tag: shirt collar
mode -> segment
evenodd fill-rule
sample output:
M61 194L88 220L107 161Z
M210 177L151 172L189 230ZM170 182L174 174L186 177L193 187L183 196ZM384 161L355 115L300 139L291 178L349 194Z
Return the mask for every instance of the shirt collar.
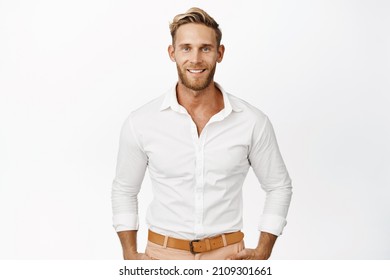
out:
M171 109L178 112L182 112L184 108L178 103L176 93L176 85L171 88L165 95L164 99L160 107L160 111L162 111L170 107L171 107ZM230 98L230 94L227 93L219 84L215 82L215 84L217 87L221 92L223 96L224 104L223 114L225 117L231 113L232 111L237 112L241 112L242 110L232 98Z

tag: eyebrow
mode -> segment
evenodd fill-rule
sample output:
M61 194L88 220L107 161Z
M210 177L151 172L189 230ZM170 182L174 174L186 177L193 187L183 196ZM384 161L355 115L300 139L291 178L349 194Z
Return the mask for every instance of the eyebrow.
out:
M192 44L186 43L182 44L179 44L178 47L185 47L192 46ZM201 47L214 47L214 45L212 44L205 43L207 44L201 44Z

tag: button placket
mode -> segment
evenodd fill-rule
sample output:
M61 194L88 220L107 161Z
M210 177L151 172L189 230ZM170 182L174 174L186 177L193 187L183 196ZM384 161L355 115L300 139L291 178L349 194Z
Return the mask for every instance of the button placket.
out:
M200 231L200 229L203 221L203 190L202 169L202 160L200 156L200 152L201 151L197 150L196 171L196 186L195 191L196 209L195 208L196 215L196 225Z
M196 216L195 224L196 234L200 236L203 232L203 227L204 205L204 149L204 145L207 132L207 129L203 129L203 130L199 138L197 136L196 143L196 167L195 174L196 178L195 197L195 218Z
M221 111L217 115L213 116L205 126L202 131L200 135L198 135L197 128L195 123L188 114L191 124L191 133L193 140L195 153L195 191L194 189L195 197L195 223L194 227L195 233L195 237L198 238L203 235L204 230L203 229L204 205L204 147L206 142L207 136L207 132L211 123L222 120L224 117Z
M201 183L199 179L199 164L200 160L199 153L199 139L196 125L189 114L186 113L188 117L190 124L190 132L192 140L194 146L195 160L195 166L194 175L195 179L194 200L195 215L194 218L194 231L196 235L200 235L203 230L202 225L201 227L202 221L203 209L202 196L202 190L200 186Z

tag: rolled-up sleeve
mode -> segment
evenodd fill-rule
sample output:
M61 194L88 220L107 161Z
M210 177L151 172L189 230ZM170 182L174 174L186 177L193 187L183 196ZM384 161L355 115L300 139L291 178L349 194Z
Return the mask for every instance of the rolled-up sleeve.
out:
M292 195L292 187L291 180L281 155L279 149L272 125L267 116L264 125L259 131L259 133L253 135L253 144L250 150L249 159L251 165L260 183L262 188L266 193L266 198L264 208L258 226L259 231L268 232L278 236L281 235L286 224L286 219Z
M117 159L116 174L112 184L112 191L111 196L113 216L113 226L117 232L128 230L137 230L139 226L138 209L138 201L137 197L144 177L147 164L147 157L137 140L137 137L133 127L130 115L124 123L121 130L118 155Z

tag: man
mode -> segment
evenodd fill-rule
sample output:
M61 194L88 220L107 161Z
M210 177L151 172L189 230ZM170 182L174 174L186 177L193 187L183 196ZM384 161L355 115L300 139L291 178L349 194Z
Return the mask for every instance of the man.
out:
M204 10L193 8L184 13L176 16L170 26L172 42L168 49L170 59L177 64L178 82L170 91L131 113L122 127L116 174L112 190L113 222L121 242L124 259L268 259L278 235L282 234L291 198L291 181L279 151L272 126L266 115L244 101L224 91L213 79L217 64L222 61L225 48L220 43L222 35L217 23ZM244 250L242 227L242 184L251 165L267 195L263 212L257 229L261 232L257 248ZM147 213L147 222L149 226L148 243L144 254L138 252L136 239L138 226L138 212L137 197L147 167L150 172L154 196Z

